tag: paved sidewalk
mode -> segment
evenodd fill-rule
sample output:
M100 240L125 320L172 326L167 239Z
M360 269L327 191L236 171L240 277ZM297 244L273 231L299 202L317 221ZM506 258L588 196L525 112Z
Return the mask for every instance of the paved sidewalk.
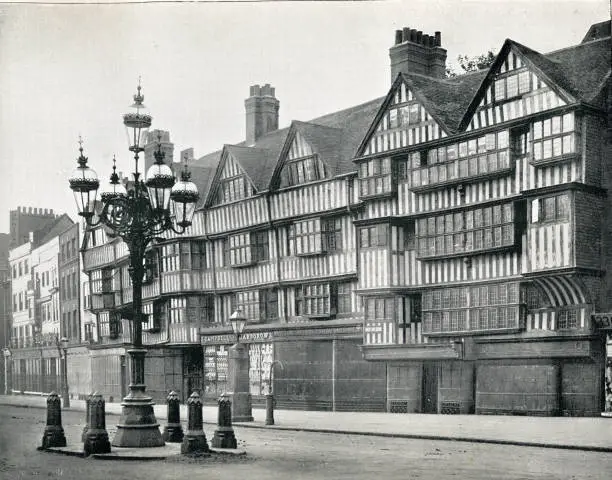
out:
M254 421L233 423L239 427L275 429L412 438L462 441L598 451L612 451L612 418L594 417L543 417L464 415L398 414L383 413L319 412L292 410L274 410L275 426L265 426L265 409L253 408ZM0 405L7 405L36 408L46 408L46 398L39 396L13 395L0 397ZM203 406L203 419L205 424L217 424L217 407ZM155 405L155 415L162 426L168 417L166 405ZM106 414L117 415L121 413L121 403L106 403ZM71 400L70 411L85 411L85 401ZM187 405L181 405L181 418L184 424L187 418Z

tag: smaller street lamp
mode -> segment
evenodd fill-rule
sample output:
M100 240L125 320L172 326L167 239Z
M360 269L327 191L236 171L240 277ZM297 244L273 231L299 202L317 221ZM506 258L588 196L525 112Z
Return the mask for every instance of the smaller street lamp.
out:
M244 344L240 342L240 337L245 327L247 320L240 307L230 316L230 321L233 331L236 336L236 342L228 351L229 365L230 392L228 392L231 399L232 420L238 422L243 421L253 421L249 376L249 361L248 350Z
M240 343L240 337L245 327L247 322L247 318L243 315L242 310L239 306L230 317L230 322L232 326L233 331L236 336L236 343Z
M62 392L63 408L69 408L70 406L69 391L68 387L67 368L67 352L69 341L65 336L60 339L56 336L56 343L58 350L60 354L62 370ZM62 355L62 350L63 352L63 358Z
M4 358L5 364L5 395L10 395L12 388L11 382L8 380L12 370L10 365L12 354L11 350L7 346L3 351Z

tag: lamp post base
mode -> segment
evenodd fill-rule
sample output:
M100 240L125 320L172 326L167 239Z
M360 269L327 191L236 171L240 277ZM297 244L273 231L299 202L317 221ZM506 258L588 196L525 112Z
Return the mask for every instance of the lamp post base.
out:
M228 394L231 400L232 422L249 422L254 421L252 414L252 409L251 394L247 392L234 392Z
M117 427L117 431L112 442L112 446L117 447L132 447L143 448L164 446L165 444L159 428L159 424L156 420L153 407L154 403L151 398L140 392L131 391L129 395L125 397L122 403L122 414Z

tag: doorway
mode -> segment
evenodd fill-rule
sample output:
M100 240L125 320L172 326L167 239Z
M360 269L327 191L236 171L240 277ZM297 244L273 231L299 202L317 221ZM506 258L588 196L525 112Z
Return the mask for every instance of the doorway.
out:
M438 413L438 381L440 368L439 365L431 363L423 363L423 374L422 397L423 413Z

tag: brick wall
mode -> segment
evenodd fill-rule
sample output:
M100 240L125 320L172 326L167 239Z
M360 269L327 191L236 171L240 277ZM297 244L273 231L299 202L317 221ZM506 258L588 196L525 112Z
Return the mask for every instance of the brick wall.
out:
M574 227L574 240L575 266L581 268L602 269L602 240L603 227L602 223L604 212L604 199L594 194L581 191L576 191L574 195L575 208Z

